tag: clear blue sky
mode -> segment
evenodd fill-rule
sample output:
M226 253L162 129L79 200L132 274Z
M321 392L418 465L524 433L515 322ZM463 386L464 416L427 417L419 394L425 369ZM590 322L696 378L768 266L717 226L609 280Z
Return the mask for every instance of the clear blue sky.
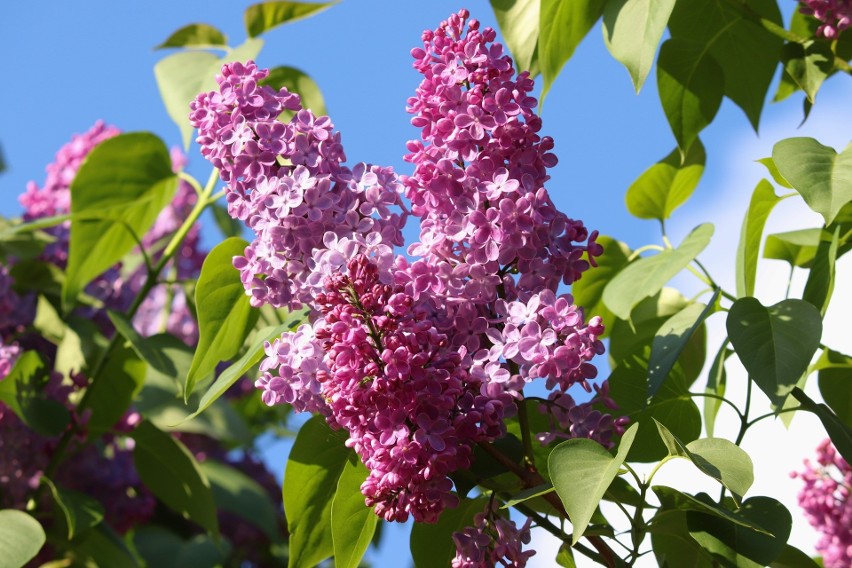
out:
M249 1L183 0L52 2L34 1L8 3L0 20L0 37L7 62L0 97L0 142L8 169L0 177L0 216L15 216L21 211L16 201L28 180L44 181L44 167L73 133L83 132L100 118L126 131L149 130L161 136L169 146L179 144L179 134L161 103L152 70L155 63L169 52L152 50L176 29L193 22L210 23L225 32L233 46L246 39L241 17ZM405 102L420 80L411 66L410 49L420 45L420 33L463 6L484 23L497 27L487 1L430 0L425 2L347 0L315 17L269 31L259 61L260 66L292 65L309 73L322 89L331 118L342 133L349 160L391 165L406 174L410 169L402 160L406 140L416 135L405 112ZM557 205L571 217L584 219L589 227L638 245L658 239L656 222L632 219L625 209L623 196L627 187L644 169L671 151L675 144L658 101L653 71L641 94L635 96L627 71L608 55L596 25L554 85L545 104L543 132L554 137L559 161L548 188ZM685 209L697 211L711 203L724 173L719 158L731 138L751 131L743 112L726 100L715 121L702 136L709 155L705 178ZM190 171L204 181L210 171L195 147L189 148ZM779 105L767 104L765 118L800 108L800 94ZM743 210L734 211L729 226L716 229L738 232ZM780 0L787 20L796 4L791 0ZM397 565L389 555L375 559L378 566ZM820 96L830 99L833 80ZM283 456L278 456L276 469L283 468Z

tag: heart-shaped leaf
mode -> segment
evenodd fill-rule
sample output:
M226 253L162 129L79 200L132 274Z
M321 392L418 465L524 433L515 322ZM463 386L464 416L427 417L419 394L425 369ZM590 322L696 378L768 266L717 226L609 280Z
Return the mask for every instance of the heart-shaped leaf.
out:
M576 544L582 536L597 507L625 460L635 437L638 425L634 423L624 434L614 457L598 443L584 438L570 439L558 445L551 454L548 461L548 470L554 486L571 520L573 527L572 544Z
M697 138L683 160L680 151L676 149L663 159L649 168L628 188L625 198L628 211L634 216L645 219L657 219L662 221L670 217L671 213L691 196L703 174L706 158L704 146Z
M806 369L819 344L822 332L822 319L817 309L811 304L802 300L788 299L766 308L756 298L746 297L738 300L731 306L727 320L727 330L731 343L749 375L775 406L781 407Z
M830 225L843 206L852 200L852 143L839 155L833 148L823 145L813 138L791 138L778 142L773 149L772 158L781 174L802 196L811 209L823 216L826 225Z
M12 509L0 510L0 556L4 567L16 567L25 566L39 551L45 542L46 538L44 530L38 521L26 513Z
M815 101L816 94L822 84L832 71L834 56L828 43L823 41L815 41L811 40L804 45L793 42L786 43L782 49L781 60L786 73L805 93L811 104Z

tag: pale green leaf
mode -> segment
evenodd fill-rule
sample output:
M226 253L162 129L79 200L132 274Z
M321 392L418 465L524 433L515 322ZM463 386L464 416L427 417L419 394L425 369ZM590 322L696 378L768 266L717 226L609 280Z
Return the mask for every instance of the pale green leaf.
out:
M736 290L739 297L753 295L755 286L758 260L763 231L768 217L781 198L777 197L771 184L765 180L760 180L753 193L742 225L736 257Z
M254 38L280 25L297 21L314 15L334 5L337 2L317 3L310 3L279 1L252 4L244 11L244 19L245 27L249 37Z
M665 220L669 218L674 210L684 203L693 193L703 173L706 159L705 150L700 140L696 138L684 160L682 160L680 151L676 149L664 158L643 172L628 189L625 198L628 211L637 218Z
M199 23L187 25L179 29L170 35L162 44L158 45L155 49L174 48L227 48L227 39L224 33L209 24Z
M361 485L370 473L357 456L353 456L343 467L338 483L331 510L331 529L333 537L335 568L358 568L365 552L372 540L379 517L375 513L372 508L368 508L365 503L365 498L360 489Z
M513 57L517 71L528 70L533 77L538 74L537 48L539 33L540 0L489 0L498 23L504 42L509 49Z
M27 513L13 509L0 510L0 568L19 568L26 565L39 551L44 544L46 539L44 530L39 522Z

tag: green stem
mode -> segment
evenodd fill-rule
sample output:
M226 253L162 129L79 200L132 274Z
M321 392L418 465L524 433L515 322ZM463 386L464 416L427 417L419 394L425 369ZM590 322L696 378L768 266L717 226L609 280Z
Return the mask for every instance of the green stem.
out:
M634 251L628 258L628 262L632 261L636 258L643 252L650 250L653 250L661 252L667 249L655 244L650 244L639 248Z
M703 397L716 399L726 403L737 413L742 421L743 416L736 405L728 399L722 396L712 393L694 393L690 392L689 395L691 397Z
M780 410L776 412L770 412L759 416L755 418L748 422L747 428L749 428L758 422L763 420L767 418L777 416L781 414L798 411L803 407L797 405L796 407L786 408Z
M741 428L735 441L735 445L739 446L741 443L750 425L748 421L748 417L752 395L752 385L753 381L750 376L747 381L747 391L744 411L741 415Z

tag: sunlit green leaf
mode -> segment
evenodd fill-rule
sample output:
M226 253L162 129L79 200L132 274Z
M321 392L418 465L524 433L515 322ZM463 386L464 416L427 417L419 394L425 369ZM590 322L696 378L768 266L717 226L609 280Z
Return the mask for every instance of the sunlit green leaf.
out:
M788 299L766 308L756 298L746 297L738 300L731 306L727 320L727 329L730 340L739 358L748 372L749 376L776 406L781 406L806 369L819 344L822 332L822 320L818 310L811 304L802 300Z
M813 138L790 138L778 142L773 149L772 157L780 173L802 196L811 209L823 216L827 225L831 224L843 206L852 200L852 143L839 155L834 149L821 144Z
M50 370L38 352L34 351L25 351L18 359L6 377L0 383L0 400L30 428L41 435L51 437L62 433L70 422L70 413L60 402L46 396L43 391L49 379Z
M0 510L0 562L4 568L17 568L26 565L39 551L45 542L46 538L44 530L39 522L27 513L13 509Z
M673 211L681 205L692 195L703 173L706 159L705 150L699 139L692 145L686 157L682 162L680 151L676 149L664 158L643 172L628 189L625 198L628 211L637 218L667 220Z
M630 74L635 90L639 92L653 64L656 51L669 18L675 4L675 0L611 0L606 3L603 16L604 41L613 57L624 64Z
M787 262L792 266L808 268L812 265L824 230L816 229L806 229L768 235L765 242L763 258L782 260Z
M766 221L772 210L779 201L771 184L765 180L761 180L756 187L752 195L746 215L742 225L736 258L736 290L739 297L753 295L756 280L757 264L762 236Z
M279 66L271 69L267 78L260 83L271 86L277 90L285 86L290 93L296 93L300 96L302 107L310 110L317 116L326 115L327 113L322 93L316 82L309 76L297 68L285 66Z
M787 74L805 93L809 101L814 102L817 92L824 81L831 73L834 59L834 55L826 42L810 40L807 44L803 45L795 42L788 42L783 46L781 54L781 61Z
M125 413L143 386L148 365L134 352L130 345L122 342L111 350L104 365L95 380L98 385L90 386L89 407L92 413L87 425L90 435L96 436L112 429Z
M137 246L138 241L150 229L160 212L172 199L179 181L172 171L169 151L163 142L151 133L139 132L119 135L102 142L89 153L75 176L70 188L72 216L66 278L63 288L62 303L65 310L70 311L77 296L91 280L111 267Z
M604 288L609 282L622 268L628 264L628 258L631 252L627 245L610 237L601 235L596 241L604 248L604 254L595 260L598 266L594 267L583 273L582 277L572 284L571 292L577 305L583 306L586 317L600 316L607 325L605 329L605 336L609 335L611 328L609 324L615 319L602 300Z
M614 457L597 442L583 438L570 439L558 445L550 455L548 467L553 484L571 520L573 528L572 544L576 544L582 536L600 501L625 460L635 437L638 425L633 423L624 434Z
M227 39L224 33L209 24L199 23L187 25L179 29L170 35L162 44L158 45L155 49L173 48L182 47L205 48L227 47Z
M252 4L244 11L244 19L245 27L249 37L254 38L280 25L306 18L333 6L337 2L318 3L310 3L279 1Z
M528 70L533 77L538 74L537 48L539 33L540 0L489 0L500 28L501 34L514 59L516 70L520 71Z
M545 97L548 90L564 65L573 54L576 48L603 13L604 0L541 0L540 10L538 50L538 62L544 82L541 97Z
M727 379L725 364L726 360L734 352L727 348L727 339L714 358L709 371L705 388L705 394L714 395L704 397L704 423L706 432L709 437L713 437L716 417L722 404L722 400L716 397L723 397L726 391Z
M840 228L837 227L830 241L821 240L803 292L802 299L812 304L820 310L821 315L825 316L835 286L835 265L837 258Z
M376 526L379 519L373 510L365 505L365 499L359 488L369 475L369 471L363 464L358 457L353 455L344 465L338 483L331 510L331 530L333 535L335 567L344 568L358 568L362 558L373 537Z
M792 186L781 175L771 157L769 157L755 160L766 167L770 175L775 183L785 188L792 189Z

